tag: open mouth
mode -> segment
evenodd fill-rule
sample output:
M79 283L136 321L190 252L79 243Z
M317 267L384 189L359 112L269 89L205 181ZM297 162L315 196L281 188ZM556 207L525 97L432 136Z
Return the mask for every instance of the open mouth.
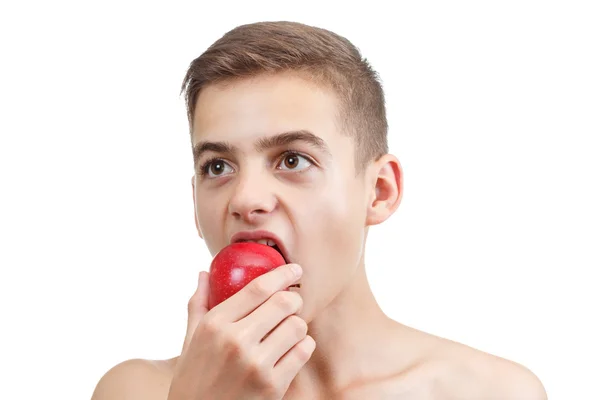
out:
M287 264L288 262L285 256L281 250L278 246L277 244L272 244L272 245L270 244L275 242L269 241L268 245L277 251L282 257Z
M284 260L285 264L290 264L290 261L289 261L284 253L279 247L275 241L270 239L248 240L241 239L236 241L241 242L255 242L261 244L267 245L275 250L281 255ZM287 288L301 288L301 283L296 283L298 284L291 285Z
M280 253L286 264L289 264L289 261L288 261L283 253L278 246L274 242L270 241L267 244L278 252ZM301 286L301 284L300 283L289 286L288 288L295 287L300 288ZM270 244L273 243L273 245Z

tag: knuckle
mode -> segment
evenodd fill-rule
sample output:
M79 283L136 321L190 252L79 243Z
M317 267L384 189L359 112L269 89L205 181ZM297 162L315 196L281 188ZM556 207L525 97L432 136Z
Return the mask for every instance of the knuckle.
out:
M302 296L298 293L294 292L290 292L292 293L296 296L298 303L297 307L297 311L301 310L303 307L303 300Z
M302 346L298 346L295 350L295 355L298 361L302 363L308 360L310 356L310 353L306 347Z
M249 366L250 374L260 382L264 383L268 383L268 377L266 372L267 368L264 357L255 357L250 361Z
M298 299L299 295L297 293L285 291L279 291L272 296L273 301L277 306L279 308L286 313L290 313L295 311L298 307Z
M191 314L193 312L194 308L194 299L195 298L191 297L188 302L187 307L188 314Z
M310 357L312 353L312 346L308 343L313 340L311 339L313 338L309 338L296 347L294 352L296 357L299 361L303 363L307 361Z
M230 332L225 332L222 336L222 340L221 342L223 351L229 356L235 359L239 358L243 353L243 345L236 335Z
M212 335L219 333L221 329L221 325L217 318L213 317L206 317L202 322L202 330L207 333L210 334L214 334Z
M306 322L301 318L296 315L293 315L287 318L288 322L296 338L301 338L305 337L308 331L308 327Z
M271 369L260 360L254 359L248 366L248 373L254 386L258 388L265 398L277 398L280 390L275 381Z
M253 358L248 364L248 373L252 380L256 384L262 388L269 386L270 380L264 364L260 359Z
M231 328L230 332L226 333L231 336L231 340L233 340L243 347L250 346L250 340L252 336L252 327L239 326L235 323Z
M285 394L285 392L280 389L273 384L270 384L264 388L263 394L264 398L269 399L282 399Z
M270 290L265 280L264 279L256 278L247 286L249 292L252 296L260 299L267 298L270 294Z
M188 315L190 315L197 312L198 310L201 306L199 303L199 297L197 293L196 293L190 297L187 303L187 307Z

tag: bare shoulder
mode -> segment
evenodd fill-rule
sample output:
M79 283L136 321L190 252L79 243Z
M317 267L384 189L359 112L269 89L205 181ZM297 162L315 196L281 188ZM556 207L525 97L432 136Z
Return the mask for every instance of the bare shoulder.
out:
M154 360L132 359L120 363L108 370L101 378L96 386L92 396L92 400L130 399L163 400L167 399L172 373L173 360Z
M508 399L521 400L547 400L547 395L544 386L536 375L524 366L515 362L478 350L462 344L442 339L444 349L441 353L442 365L449 368L443 368L447 371L446 378L442 380L447 383L452 392L458 394L460 398L483 398L491 400L504 400Z

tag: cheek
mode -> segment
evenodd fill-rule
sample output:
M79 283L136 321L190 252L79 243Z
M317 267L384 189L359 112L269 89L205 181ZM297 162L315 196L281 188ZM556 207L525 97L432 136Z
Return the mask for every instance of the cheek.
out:
M196 209L199 227L207 247L213 257L220 248L222 239L222 224L221 217L223 214L223 204L225 203L219 201L216 196L207 196L203 194L197 194L197 199L203 199L196 201Z
M347 286L357 270L363 251L365 208L360 205L359 193L354 192L346 187L344 191L338 187L325 189L316 196L304 199L303 214L298 220L298 224L301 228L298 233L301 247L300 263L306 266L307 296L306 316L310 321L324 307L328 304Z
M310 198L304 199L304 206L300 208L303 214L301 218L303 229L302 235L306 242L305 254L310 254L311 261L320 264L325 262L338 268L354 268L359 260L362 253L362 245L364 234L364 223L366 216L366 210L362 203L362 194L359 188L351 182L346 184L329 185L319 191L317 196ZM339 178L337 182L345 182Z

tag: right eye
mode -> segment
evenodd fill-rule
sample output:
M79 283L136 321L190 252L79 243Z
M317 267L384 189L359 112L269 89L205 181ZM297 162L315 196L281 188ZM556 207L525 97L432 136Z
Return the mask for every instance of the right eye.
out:
M227 163L221 159L213 159L215 160L210 160L204 164L201 170L203 176L206 176L210 178L214 178L228 173L233 172L233 168Z

